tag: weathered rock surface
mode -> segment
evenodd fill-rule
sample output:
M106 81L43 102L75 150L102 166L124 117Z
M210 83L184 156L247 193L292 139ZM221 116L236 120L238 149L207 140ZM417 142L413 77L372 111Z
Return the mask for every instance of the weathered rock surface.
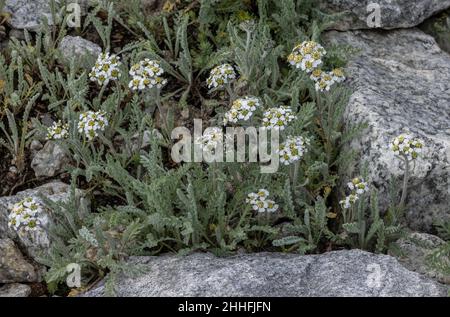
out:
M20 251L16 246L12 240L7 238L5 239L0 239L0 284L4 283L29 282L38 282L38 276L33 265L26 261L24 257Z
M368 122L369 128L359 140L355 141L352 145L360 153L361 161L370 163L369 177L371 182L380 189L381 206L387 206L389 182L392 176L402 181L404 170L403 164L388 148L388 144L398 135L405 132L424 140L425 148L422 157L417 160L410 183L406 216L409 226L417 231L430 231L434 219L446 219L450 214L450 164L450 56L440 49L433 38L416 29L383 32L369 31L329 32L326 36L328 42L354 46L360 50L360 55L352 59L348 65L347 72L350 87L354 91L350 99L346 114L348 123ZM359 174L359 168L354 173Z
M15 284L7 284L1 287L0 288L0 297L28 297L31 293L31 287L27 285L14 283Z
M44 17L47 18L50 25L54 23L53 22L50 5L50 0L36 0L32 1L26 0L7 0L5 6L4 10L11 14L11 18L9 22L12 27L16 29L23 29L34 30L38 28Z
M384 255L377 255L358 250L325 253L321 255L302 256L291 254L269 253L246 254L225 258L218 258L210 254L195 254L187 256L133 257L130 262L144 266L148 273L132 278L121 278L118 282L118 296L273 296L277 297L288 296L332 296L446 296L446 288L439 284L401 266L394 258ZM83 296L102 296L104 292L103 285L88 292Z
M12 28L19 29L25 29L35 31L39 28L44 18L48 20L49 25L53 25L53 19L51 5L51 0L6 0L4 11L11 14L11 18L9 22ZM85 10L92 0L69 0L65 3L79 3L82 12L85 12ZM58 3L64 3L57 0L55 2L57 5L56 11L59 11Z
M31 163L31 166L35 173L36 177L52 177L59 173L63 171L70 159L69 158L62 147L55 142L51 141L48 141L41 150L40 150L35 154Z
M27 255L33 258L39 257L40 253L45 252L48 248L50 244L50 239L48 233L48 226L51 216L51 210L44 208L45 211L38 216L40 220L41 224L36 230L23 232L19 234L11 228L8 228L8 216L10 212L9 207L27 197L33 197L44 206L45 206L40 197L42 195L53 201L64 201L68 199L70 194L70 186L61 182L55 181L33 189L30 189L20 192L13 196L0 197L0 238L8 237L15 241Z
M322 0L324 9L330 12L343 14L338 23L333 26L333 29L344 30L371 29L375 27L385 29L410 28L418 25L428 18L441 11L450 7L450 0L379 0L375 1L371 0ZM373 15L376 14L375 10L379 10L380 24L375 26L367 20L374 22ZM374 5L379 4L377 9Z
M441 283L450 284L450 276L447 276L431 268L428 262L428 258L433 251L433 250L446 243L444 241L436 236L424 233L419 233L415 232L408 235L408 236L397 241L397 245L399 248L400 254L393 253L393 256L397 257L400 263L410 270L420 273L435 279Z
M75 58L75 63L82 63L82 66L86 68L92 67L89 62L89 60L94 60L102 51L100 46L79 36L65 36L61 41L58 48L61 53L63 58L63 62L69 63L71 58Z

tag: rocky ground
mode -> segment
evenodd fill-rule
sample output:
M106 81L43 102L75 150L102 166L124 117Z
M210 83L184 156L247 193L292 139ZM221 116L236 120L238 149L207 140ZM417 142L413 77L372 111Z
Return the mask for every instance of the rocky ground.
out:
M119 280L118 295L126 296L447 296L449 277L433 271L424 264L428 249L411 241L420 240L437 247L444 242L433 235L432 224L435 219L449 219L450 212L450 37L433 29L434 21L442 22L441 12L450 8L450 0L378 0L381 7L381 24L374 29L367 26L367 1L347 0L326 0L323 7L331 12L347 11L342 21L331 28L326 35L326 41L331 44L346 44L359 49L347 66L349 84L353 90L346 116L349 123L368 121L369 127L363 137L352 145L360 154L360 165L369 161L373 167L370 177L380 191L381 197L387 197L389 179L392 174L401 179L402 169L387 148L388 141L405 130L413 133L425 141L428 148L423 160L418 162L411 180L413 184L408 200L406 219L412 235L399 241L400 252L389 255L377 255L357 250L347 250L307 256L264 253L252 255L245 254L227 258L217 258L208 254L195 254L188 256L132 257L129 264L144 267L145 273L133 278L123 278ZM38 253L45 250L50 243L45 227L51 212L42 216L43 229L21 237L7 228L8 206L28 195L40 200L42 195L52 200L64 200L68 194L69 186L59 181L53 182L9 196L0 197L0 296L26 296L39 294L39 284L42 280L42 267L36 264ZM12 17L9 23L12 29L9 35L21 36L22 29L35 30L44 15L52 22L47 0L28 1L8 0L5 7ZM39 178L51 178L63 170L67 157L54 143L41 144L37 142L31 145L33 174ZM83 54L97 55L101 50L99 46L83 38L67 36L58 47L64 56ZM104 291L101 283L83 296L101 296ZM7 45L8 37L4 35L0 45Z

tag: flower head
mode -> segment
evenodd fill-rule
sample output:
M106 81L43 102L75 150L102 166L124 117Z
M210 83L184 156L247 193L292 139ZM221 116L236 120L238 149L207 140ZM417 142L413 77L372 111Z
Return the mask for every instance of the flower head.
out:
M167 84L167 79L161 77L164 73L163 69L160 65L158 61L147 59L133 65L130 69L129 73L132 77L132 78L129 84L130 89L135 90L139 90L150 89L155 87L160 89Z
M309 140L300 136L296 137L289 136L286 141L281 144L278 152L280 156L280 162L285 165L288 165L300 160L307 151L306 147L309 143Z
M269 192L265 189L261 189L256 193L249 193L246 200L246 203L250 204L253 210L258 212L261 213L270 212L274 212L278 210L279 206L272 200L267 199L269 195Z
M302 70L308 73L310 73L320 65L322 64L322 59L326 52L324 48L319 44L313 41L305 41L294 48L288 58L289 63L297 68Z
M349 209L352 205L354 205L357 200L359 199L358 195L354 194L350 194L350 195L345 198L345 199L340 201L340 205L345 209Z
M369 190L368 184L361 178L354 178L352 181L347 184L348 188L352 191L356 192L357 195L363 194Z
M390 149L397 155L402 156L409 160L417 159L419 155L422 151L424 143L421 139L415 138L408 135L402 134L394 139L390 144Z
M344 71L342 68L335 68L337 69L333 69L330 74L334 77L333 78L334 82L339 83L343 82L346 79Z
M207 150L210 151L217 149L218 146L223 144L224 134L222 129L218 127L211 127L207 129L206 129L203 135L199 137L195 140L197 144L201 145L202 148Z
M216 88L220 88L227 84L233 80L236 79L236 74L234 68L229 64L224 64L214 68L211 72L210 75L207 80L207 84L209 89Z
M106 127L109 123L106 117L106 112L101 110L96 112L92 111L88 111L83 113L79 115L78 129L79 133L83 133L88 140L92 140L98 136L98 131L104 131Z
M229 122L236 123L240 120L244 121L248 121L253 115L254 111L261 106L261 102L259 98L253 97L244 97L234 101L230 110L225 113L224 122L225 126Z
M315 83L315 87L316 91L320 91L322 92L329 91L334 84L335 82L334 77L331 72L322 72L321 76L320 77Z
M96 62L94 66L89 74L90 80L96 82L100 85L107 85L111 81L117 80L121 75L119 67L120 67L121 63L119 60L120 58L114 54L110 55L109 53L101 53L98 57Z
M8 227L12 227L15 230L23 229L27 231L31 231L36 230L40 223L38 216L43 210L42 206L32 197L28 197L12 206L11 211L8 217Z
M278 108L271 108L264 112L262 126L270 130L273 129L284 130L288 124L296 118L293 114L291 108L285 106L281 106Z
M68 124L64 124L60 121L56 122L54 122L53 125L47 128L47 137L46 135L47 140L51 140L64 139L68 137Z

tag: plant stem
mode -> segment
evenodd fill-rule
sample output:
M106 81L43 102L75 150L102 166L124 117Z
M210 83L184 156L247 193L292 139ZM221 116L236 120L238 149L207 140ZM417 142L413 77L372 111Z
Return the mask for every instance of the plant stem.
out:
M292 188L295 194L295 192L296 186L298 178L299 167L300 163L298 160L294 165L293 175L292 176Z
M160 89L156 89L156 99L155 97L157 107L159 111L159 113L165 127L165 129L166 135L170 136L169 126L167 120L167 113L165 116L163 113L161 103L160 93Z
M403 181L403 185L401 198L399 206L400 209L402 209L405 207L405 203L407 195L407 190L409 178L409 172L410 167L409 164L409 160L405 157L404 156L405 167L405 171Z
M229 83L225 86L226 88L226 90L229 96L229 101L230 99L229 103L230 107L231 107L235 97L234 96L233 90L232 89L230 83Z

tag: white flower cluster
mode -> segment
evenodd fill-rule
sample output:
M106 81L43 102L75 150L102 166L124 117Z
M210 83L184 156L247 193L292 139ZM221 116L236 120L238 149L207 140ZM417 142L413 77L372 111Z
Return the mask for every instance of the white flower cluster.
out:
M424 143L423 141L417 138L414 138L408 135L400 135L393 140L390 144L390 149L397 155L407 157L405 158L409 160L413 160L417 158L422 151Z
M341 206L345 209L349 209L359 198L359 196L369 191L369 187L367 183L361 178L354 178L352 181L347 184L348 188L351 190L351 194L344 199L346 200L341 200L340 202Z
M313 41L305 41L294 48L292 52L288 57L289 63L299 69L308 73L310 73L320 65L322 64L322 59L326 52L324 48L319 44Z
M110 55L109 53L103 53L98 56L96 63L89 74L90 80L96 82L100 85L107 85L111 81L117 80L121 75L119 67L120 67L121 63L119 60L120 58L114 54Z
M196 139L196 143L201 145L203 150L204 149L205 149L209 151L215 150L218 146L219 145L223 144L223 142L224 134L222 129L218 127L212 127L205 130L204 134Z
M293 114L291 108L285 106L281 106L278 108L271 108L264 112L263 119L263 127L269 129L275 129L284 130L288 124L288 123L292 121L296 118Z
M261 102L259 98L253 97L244 97L234 101L230 110L225 113L224 122L224 126L229 122L236 123L240 120L247 121L252 117L253 113L257 108L261 106Z
M352 191L359 195L366 193L369 189L368 184L361 178L354 178L352 181L347 184L348 188Z
M288 165L300 160L307 151L307 145L309 144L309 140L300 136L296 137L289 136L286 141L281 144L279 149L280 161L283 165Z
M350 194L350 195L345 198L345 199L340 201L342 208L347 209L351 208L352 204L353 206L359 198L358 195L354 194Z
M146 58L146 59L136 64L131 67L129 73L133 77L129 84L129 88L133 90L141 90L155 88L160 89L167 84L167 79L161 77L164 72L158 61L152 60Z
M233 80L236 79L236 74L234 68L229 64L224 64L214 68L211 72L209 77L207 80L207 84L209 89L216 88L220 88L227 84Z
M279 207L275 202L275 201L267 199L269 195L269 192L265 189L261 189L256 193L252 193L248 194L246 201L246 203L249 203L252 207L253 210L258 212L260 213L271 212L275 212L277 211Z
M322 92L329 91L334 84L343 82L345 80L345 76L343 71L341 68L337 68L330 72L325 72L320 69L317 69L313 71L310 77L315 83L315 87L316 91L320 91Z
M47 128L47 137L46 135L47 140L51 140L64 139L68 137L68 124L64 124L60 121L56 122L54 122L53 125Z
M14 230L25 229L23 230L29 231L36 230L40 223L40 219L36 216L43 211L42 207L33 197L28 197L12 206L11 211L8 217L8 226L14 228Z
M84 226L80 229L79 230L79 235L90 244L95 247L98 247L98 242L93 233L90 232L89 229Z
M104 131L106 127L109 124L104 111L101 110L96 112L92 111L88 111L83 113L79 115L78 129L79 133L84 133L84 134L88 140L92 140L98 136L98 131Z

